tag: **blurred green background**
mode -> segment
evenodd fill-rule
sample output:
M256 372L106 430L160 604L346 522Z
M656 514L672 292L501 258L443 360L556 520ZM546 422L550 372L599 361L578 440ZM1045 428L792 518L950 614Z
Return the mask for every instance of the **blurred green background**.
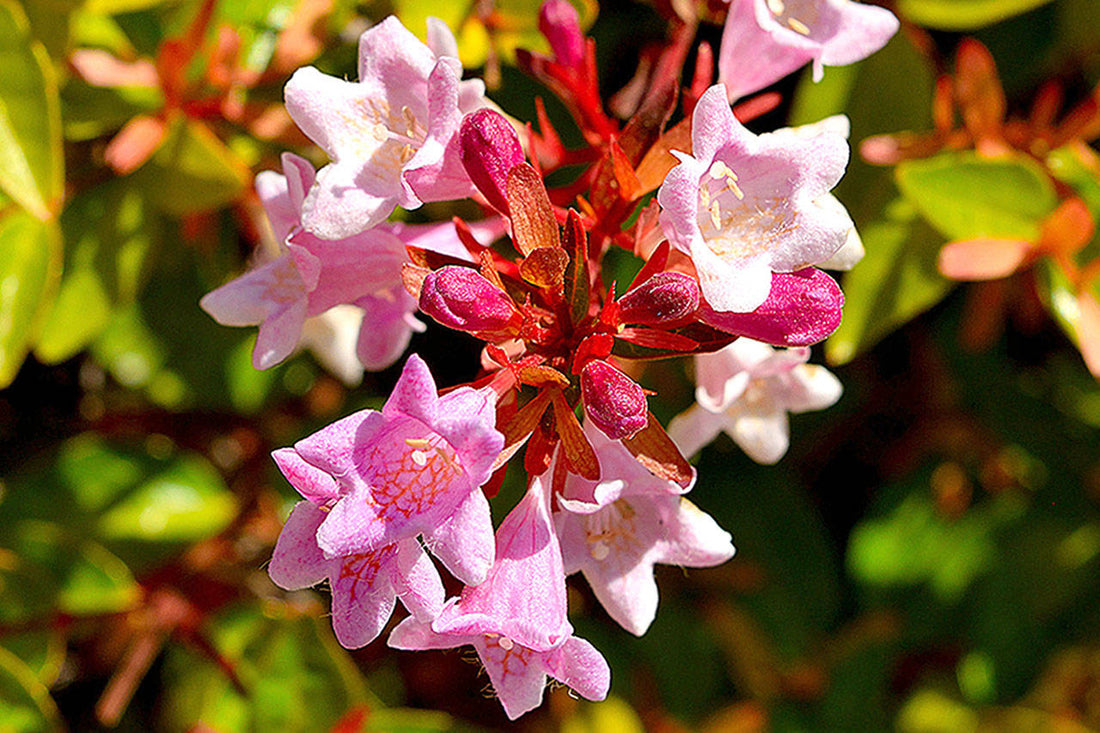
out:
M492 98L517 118L534 121L537 95L569 145L581 142L562 104L513 66L512 48L543 48L535 2L292 0L0 0L0 713L0 729L442 731L506 727L483 673L461 653L393 653L380 641L353 653L337 646L327 620L327 593L278 591L263 569L294 495L267 455L353 410L379 406L399 373L394 367L347 388L305 354L264 373L250 366L254 330L221 328L197 307L200 296L242 271L257 242L259 208L250 179L290 148L322 161L281 109L281 86L300 64L354 79L356 35L369 23L395 11L415 33L435 14L456 28L465 65L493 82ZM611 699L598 705L575 700L562 688L513 727L538 731L1100 730L1100 388L1081 357L1094 336L1083 304L1096 295L1096 237L1066 261L1040 255L1006 279L960 286L939 273L936 260L944 242L990 237L1038 242L1056 205L1075 196L1099 217L1100 4L1092 0L897 0L903 30L883 51L855 66L829 69L820 85L801 75L780 82L781 106L751 125L759 131L845 112L852 120L853 163L837 192L856 220L868 255L842 282L848 300L843 325L816 353L846 385L838 406L792 419L792 449L776 467L757 466L724 436L701 454L692 499L732 533L739 554L723 567L701 570L658 567L661 609L647 636L635 639L608 620L582 579L570 583L571 622L609 659L613 675ZM696 39L718 47L723 4L616 1L578 6L596 44L605 99L630 81L645 46L661 42L676 12L700 19ZM479 342L433 326L412 340L445 387L472 378L478 367ZM665 421L691 403L692 387L682 360L651 364L641 378ZM906 131L915 135L877 140L902 153L871 166L858 153L861 140ZM955 62L963 38L978 39L997 69ZM957 115L933 112L937 80L955 84ZM502 517L522 488L523 476L511 469L493 512ZM416 211L411 220L437 220L468 211L442 203ZM640 263L618 252L607 266L625 275Z

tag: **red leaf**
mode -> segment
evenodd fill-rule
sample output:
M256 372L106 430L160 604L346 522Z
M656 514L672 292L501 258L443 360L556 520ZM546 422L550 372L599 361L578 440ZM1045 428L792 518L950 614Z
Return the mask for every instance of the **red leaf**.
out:
M647 348L660 349L681 352L693 352L698 348L699 343L687 337L673 332L644 328L625 328L617 335L618 339Z
M573 325L578 325L586 318L590 309L590 287L588 265L587 236L579 216L575 210L569 209L563 235L563 246L570 257L569 265L565 273L564 283L565 287L565 299L570 306L570 314Z
M549 289L558 293L562 292L565 272L569 262L569 255L559 247L550 248L546 247L539 247L532 251L521 263L519 269L521 277L527 282L540 288Z
M518 250L525 256L540 248L560 248L561 244L557 222L544 185L536 170L529 163L521 163L510 170L507 177L507 196L513 228L513 240Z
M552 401L557 429L565 458L573 472L589 480L599 480L601 474L598 460L595 452L584 433L573 410L569 407L560 391L555 391Z

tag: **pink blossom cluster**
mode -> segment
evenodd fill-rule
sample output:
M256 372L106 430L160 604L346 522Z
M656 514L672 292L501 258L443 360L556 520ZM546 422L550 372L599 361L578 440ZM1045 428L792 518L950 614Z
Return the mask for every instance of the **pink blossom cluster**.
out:
M383 409L357 412L274 454L275 463L301 496L279 537L268 572L285 589L303 589L328 580L335 637L347 648L362 647L383 633L399 599L409 614L387 636L393 648L417 650L473 645L509 718L539 706L548 675L594 701L607 696L611 670L592 644L575 636L567 615L566 577L580 571L610 617L632 634L643 635L658 613L654 564L707 567L733 556L732 537L685 497L697 472L686 459L724 430L758 462L776 462L788 447L787 412L825 408L840 396L840 383L822 368L808 365L809 348L837 328L844 296L821 267L849 268L863 252L848 214L831 193L848 164L847 123L843 118L757 135L744 128L729 104L803 65L850 63L881 47L897 28L892 15L878 8L830 0L733 0L720 55L718 84L696 90L689 145L665 147L662 176L646 188L647 159L662 155L663 121L620 124L603 114L594 71L594 44L582 35L576 12L566 0L546 0L539 19L552 55L520 53L520 64L558 94L585 134L587 150L567 151L543 116L538 135L497 111L479 80L464 80L451 30L433 19L424 44L391 16L361 36L357 82L301 68L286 85L286 109L330 161L317 171L300 156L284 154L282 174L263 172L255 181L279 251L203 299L202 307L226 325L260 325L253 362L262 369L284 360L307 338L310 320L341 308L358 308L356 358L368 370L397 362L424 316L485 341L480 379L441 394L424 360L412 354ZM665 431L649 409L649 393L637 380L637 360L695 355L699 400ZM396 208L471 197L487 212L483 221L412 225L387 221ZM494 529L488 500L510 464L527 475L524 497ZM607 249L630 248L646 262L631 284L604 283L600 266ZM589 166L575 185L547 191L544 174L581 161ZM447 600L437 562L465 588ZM507 232L512 248L490 246Z

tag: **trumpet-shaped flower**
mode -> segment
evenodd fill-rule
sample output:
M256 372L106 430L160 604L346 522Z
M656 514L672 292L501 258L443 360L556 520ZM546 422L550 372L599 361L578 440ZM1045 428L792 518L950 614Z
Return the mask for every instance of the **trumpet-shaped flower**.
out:
M416 539L405 539L373 551L338 557L327 557L317 545L316 534L326 515L322 509L308 501L301 501L292 511L279 537L268 571L275 584L287 590L307 588L327 579L332 590L332 619L334 632L341 645L350 649L366 646L380 634L393 612L396 598L419 620L429 622L441 611L444 599L444 589L438 572Z
M388 223L341 240L323 240L302 230L299 215L307 192L314 179L314 171L307 161L291 154L283 155L284 176L268 170L257 176L256 186L282 253L206 295L200 305L224 326L261 326L252 360L257 369L266 369L288 358L301 341L306 320L347 303L371 312L371 317L360 330L356 352L361 363L371 371L388 367L404 352L413 332L425 329L413 316L417 305L401 284L401 267L407 259L406 244L466 259L471 258L450 223L419 225ZM487 243L504 230L502 220L493 219L471 225L472 233ZM334 356L332 362L345 363L347 359Z
M547 651L537 651L523 646L506 637L492 632L464 634L434 632L431 625L410 616L395 627L388 640L389 647L406 650L446 649L472 644L485 668L495 691L509 719L514 720L541 704L548 676L571 688L586 699L597 701L606 698L610 685L610 670L606 661L591 643L572 635L561 644Z
M745 338L741 338L720 351L696 356L697 403L671 421L668 433L687 456L695 453L724 431L756 462L766 464L775 463L784 455L789 445L789 413L823 409L838 401L842 391L840 381L823 367L806 363L810 355L808 347L777 350L768 345Z
M814 81L821 81L824 66L847 65L863 59L883 47L898 30L898 19L889 11L880 7L843 0L732 0L722 36L718 59L719 81L726 85L731 100L759 91L812 61Z
M495 401L490 392L461 388L439 397L427 365L416 355L410 357L394 390L381 411L365 410L351 415L296 443L294 447L279 449L272 454L281 471L304 498L328 510L317 530L316 541L325 556L331 558L374 552L396 542L423 534L426 546L458 578L473 586L484 580L494 559L494 541L488 502L480 488L489 478L492 464L503 446L504 438L495 428Z
M429 45L425 45L392 16L366 31L359 40L359 82L350 82L323 74L312 66L298 69L285 88L286 108L301 130L329 155L331 162L321 170L302 207L302 225L322 239L343 239L381 223L399 205L409 210L425 202L467 197L474 189L462 165L457 135L462 115L485 105L484 84L478 80L459 81L461 69L453 36L442 21L429 20Z
M612 618L630 632L639 636L645 633L655 617L658 603L658 591L652 568L656 563L694 567L706 567L721 564L734 555L731 536L710 517L685 498L673 495L667 490L660 493L645 493L623 496L593 513L579 514L565 510L554 515L562 550L564 567L567 574L582 571L596 596Z
M496 534L496 559L487 579L477 587L466 586L460 597L449 602L431 625L436 633L469 636L498 635L524 648L541 652L560 646L573 632L566 615L566 591L561 552L550 515L548 488L543 485L542 477L535 477L524 497L502 522Z
M692 126L693 155L676 152L681 163L669 172L658 193L661 226L672 245L692 258L705 301L717 312L750 312L764 303L771 289L773 272L794 272L830 258L844 243L853 226L850 218L829 193L842 176L848 159L848 142L835 125L814 127L809 134L786 131L753 135L735 119L720 84L705 92L695 108Z

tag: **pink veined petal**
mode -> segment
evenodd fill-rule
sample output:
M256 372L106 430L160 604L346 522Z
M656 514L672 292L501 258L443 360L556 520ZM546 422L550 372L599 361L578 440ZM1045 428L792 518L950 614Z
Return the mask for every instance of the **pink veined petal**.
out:
M306 246L322 265L315 286L309 294L309 315L316 315L340 304L356 302L359 298L389 291L401 285L401 267L407 259L404 243L390 232L375 228L345 239L329 241L307 235L296 237L294 241Z
M661 209L659 220L663 231L672 246L690 255L693 241L698 235L698 227L696 220L698 213L698 185L700 177L706 173L706 167L690 156L680 155L681 163L668 173L658 192L657 196Z
M340 484L346 489L363 483L357 471L351 470L350 464L356 446L369 439L379 428L381 419L377 412L366 410L361 410L335 422L297 442L292 450L305 461L331 477L339 477ZM278 453L292 449L281 449Z
M735 552L731 535L719 526L714 519L685 498L681 498L676 508L675 517L675 530L669 532L666 551L662 560L670 564L692 567L711 567L725 562L734 556Z
M286 176L266 169L255 176L254 185L277 242L283 242L299 224L300 209L292 202L288 189Z
M610 669L606 661L591 643L578 637L570 637L563 645L546 655L545 662L548 674L569 687L588 700L597 701L605 699L609 691L610 683Z
M392 109L400 110L405 104L416 111L422 108L427 94L426 81L436 63L436 54L403 25L396 16L389 16L382 21L366 31L360 37L358 51L360 81L371 80L385 87L387 96L393 96L390 105Z
M327 577L334 561L326 559L316 543L316 531L324 517L324 512L308 501L302 501L295 505L284 526L276 543L271 561L268 566L268 572L273 582L281 588L288 590L298 590L316 585Z
M372 501L369 489L365 486L356 485L343 495L331 508L318 530L317 541L323 552L330 557L342 557L355 554L373 552L390 543L385 535L386 525L380 518L378 508Z
M416 539L409 539L398 543L397 556L391 581L398 597L411 614L422 621L430 622L439 614L443 607L445 592L439 573Z
M535 477L526 495L504 520L497 532L495 563L484 583L474 587L467 587L458 602L447 607L432 625L438 633L472 635L492 633L504 636L529 649L544 651L555 647L573 632L566 616L565 580L559 545L549 516L548 499L540 477Z
M724 92L719 85L713 85L699 99L693 112L692 125L692 157L699 162L700 172L707 170L719 149L743 138L749 134L736 119Z
M406 618L393 629L387 642L388 647L397 649L413 651L443 649L449 649L471 643L471 639L463 637L438 634L432 631L430 623L418 620L414 615Z
M386 547L377 552L341 558L338 575L330 579L332 586L332 609L333 629L339 644L348 649L361 648L377 638L391 617L395 608L396 592L391 583L391 568L395 561L396 549Z
M306 499L317 504L324 504L339 497L339 489L335 480L330 474L308 462L293 448L282 448L271 453L275 463L291 485Z
M499 638L479 636L471 640L485 667L496 694L510 720L515 720L524 714L538 707L542 702L546 680L546 673L541 654L514 643L505 642L508 648L501 646Z
M288 200L297 218L305 198L316 177L316 171L309 161L293 153L286 152L281 155L282 167L286 180Z
M334 162L318 171L317 181L303 203L302 224L305 229L323 239L343 239L382 223L398 204L407 209L417 208L421 202L407 199L400 182L400 169L394 160L386 158L376 165Z
M427 365L419 355L413 353L408 359L400 377L382 411L383 417L392 418L403 415L411 417L429 425L433 425L439 414L439 400L434 379Z
M479 490L473 492L458 507L449 520L443 523L436 529L424 533L424 542L431 552L440 560L450 573L466 585L475 586L485 581L495 560L495 541L489 504L483 492Z

